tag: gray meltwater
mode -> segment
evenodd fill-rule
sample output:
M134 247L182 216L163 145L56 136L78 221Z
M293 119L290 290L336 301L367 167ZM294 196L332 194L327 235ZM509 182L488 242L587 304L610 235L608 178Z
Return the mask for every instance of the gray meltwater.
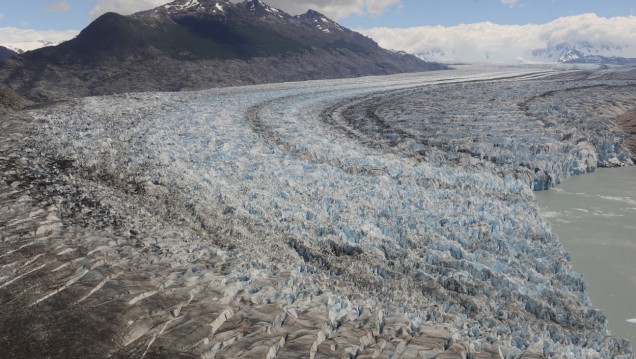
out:
M608 318L610 328L615 336L627 339L634 345L636 341L636 325L629 320L636 321L636 167L601 169L594 173L569 178L550 191L535 192L542 213L551 223L553 232L557 234L566 250L570 252L574 269L583 274L589 285L589 294L594 307L601 309Z

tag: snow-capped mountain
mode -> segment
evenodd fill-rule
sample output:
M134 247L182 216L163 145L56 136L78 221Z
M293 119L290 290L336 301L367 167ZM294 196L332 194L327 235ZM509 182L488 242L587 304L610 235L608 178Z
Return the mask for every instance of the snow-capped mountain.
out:
M169 91L247 84L359 76L421 71L444 68L440 65L428 63L414 56L385 50L370 38L345 28L314 10L294 17L259 0L251 0L235 3L228 0L177 0L168 4L128 16L106 13L94 21L75 38L59 45L29 52L0 65L0 80L12 79L11 87L32 99L49 99L53 96L80 96L156 90ZM42 64L48 65L42 72Z
M623 46L603 43L595 44L585 41L573 45L566 43L561 43L555 46L542 49L532 50L532 56L533 60L543 62L576 63L627 63L636 62L636 59L626 57Z
M607 44L594 45L588 42L581 42L576 44L562 43L549 47L527 50L522 49L516 53L498 52L493 49L481 49L475 52L471 52L464 49L445 49L441 47L436 47L419 52L415 55L427 61L446 62L477 62L522 63L579 63L618 64L636 63L636 59L630 54L623 50L626 46Z
M574 44L562 43L544 48L519 51L519 53L502 55L493 50L484 49L478 53L468 53L465 51L450 49L445 50L439 47L429 49L425 51L419 52L416 55L426 61L445 62L478 62L523 63L573 63L608 64L629 64L636 63L636 58L624 50L629 45L623 46L603 43L596 45L586 42L581 42Z
M74 38L80 32L75 30L39 30L9 27L0 27L0 46L4 47L19 54L49 46L55 46L63 42Z
M10 50L11 50L19 54L22 54L26 52L49 46L55 46L60 44L62 42L54 42L46 40L38 40L34 41L25 41L19 42L5 43L3 46Z

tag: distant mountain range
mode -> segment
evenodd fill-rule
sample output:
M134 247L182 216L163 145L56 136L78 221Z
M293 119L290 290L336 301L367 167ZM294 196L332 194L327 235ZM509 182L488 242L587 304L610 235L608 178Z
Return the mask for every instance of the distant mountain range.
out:
M371 39L343 27L319 13L311 11L299 16L293 16L255 0L233 3L228 0L178 0L160 7L128 16L108 13L95 20L75 38L56 46L46 47L19 55L0 63L0 80L21 94L35 101L46 101L58 98L153 90L167 91L198 89L221 86L373 75L443 69L443 65L426 62L412 55L382 49Z
M55 42L44 40L34 40L32 41L26 41L7 43L3 43L0 47L3 47L17 54L22 54L28 51L30 51L44 47L51 46L55 46L61 43L63 41Z
M533 59L538 61L542 60L546 62L571 63L606 64L636 64L636 58L631 58L621 57L623 47L610 44L604 44L594 45L588 42L581 42L574 45L563 43L557 45L546 49L534 50L532 53Z
M623 48L619 46L605 44L593 45L588 42L581 42L575 44L561 43L555 46L518 53L515 57L517 63L557 63L600 64L616 64L623 65L636 64L636 58L620 56L623 54ZM417 53L417 56L426 61L438 61L444 63L463 62L462 57L452 50L437 47L429 50ZM480 54L470 54L470 62L495 62L512 63L508 60L502 61L496 52L485 51Z
M598 63L625 64L634 63L636 56L636 16L619 16L608 18L591 13L561 17L547 23L539 24L510 25L487 22L472 23L447 26L422 26L403 28L379 27L361 30L363 34L377 41L382 47L404 51L415 54L427 60L449 63L477 63L481 62L507 64L558 63Z

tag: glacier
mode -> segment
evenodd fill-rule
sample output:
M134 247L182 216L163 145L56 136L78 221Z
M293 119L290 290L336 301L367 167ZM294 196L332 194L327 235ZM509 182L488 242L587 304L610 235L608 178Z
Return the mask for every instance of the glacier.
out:
M549 189L567 177L607 167L633 164L615 119L636 106L636 75L628 68L589 71L463 65L452 71L239 87L177 93L137 93L70 100L54 106L30 111L25 138L14 156L3 155L3 168L16 167L2 175L6 192L22 196L20 181L9 177L27 169L46 178L48 208L23 210L26 218L41 218L33 243L48 243L53 235L67 240L49 243L61 259L71 255L73 265L54 262L68 272L57 289L28 300L40 306L77 287L66 301L78 305L108 295L120 299L123 308L162 307L142 316L139 309L119 309L128 334L117 342L122 353L145 355L161 347L202 357L303 356L396 357L431 357L449 351L461 357L528 358L532 357L633 358L628 342L612 337L605 316L590 303L584 278L572 270L568 256L538 208L532 191ZM0 289L18 291L25 276L54 264L42 262L48 255L9 259L24 251L25 237L4 237L7 258L0 273ZM275 306L280 314L258 314L268 322L258 334L244 335L228 324L241 315L249 319L260 306ZM426 335L444 339L435 346L417 341ZM187 336L190 344L174 347Z

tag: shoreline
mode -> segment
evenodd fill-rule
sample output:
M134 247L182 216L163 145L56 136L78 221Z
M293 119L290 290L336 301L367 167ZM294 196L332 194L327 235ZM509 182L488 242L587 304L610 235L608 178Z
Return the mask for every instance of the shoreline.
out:
M569 178L553 189L535 194L541 211L549 221L553 231L571 256L574 270L582 274L589 286L589 295L594 307L600 309L607 316L609 327L613 335L636 343L636 333L633 326L636 314L629 298L633 298L634 294L633 286L620 284L631 281L636 271L625 268L636 248L629 230L630 222L624 220L633 217L634 211L632 201L636 199L630 180L636 172L635 165L617 168L602 168L595 172Z

